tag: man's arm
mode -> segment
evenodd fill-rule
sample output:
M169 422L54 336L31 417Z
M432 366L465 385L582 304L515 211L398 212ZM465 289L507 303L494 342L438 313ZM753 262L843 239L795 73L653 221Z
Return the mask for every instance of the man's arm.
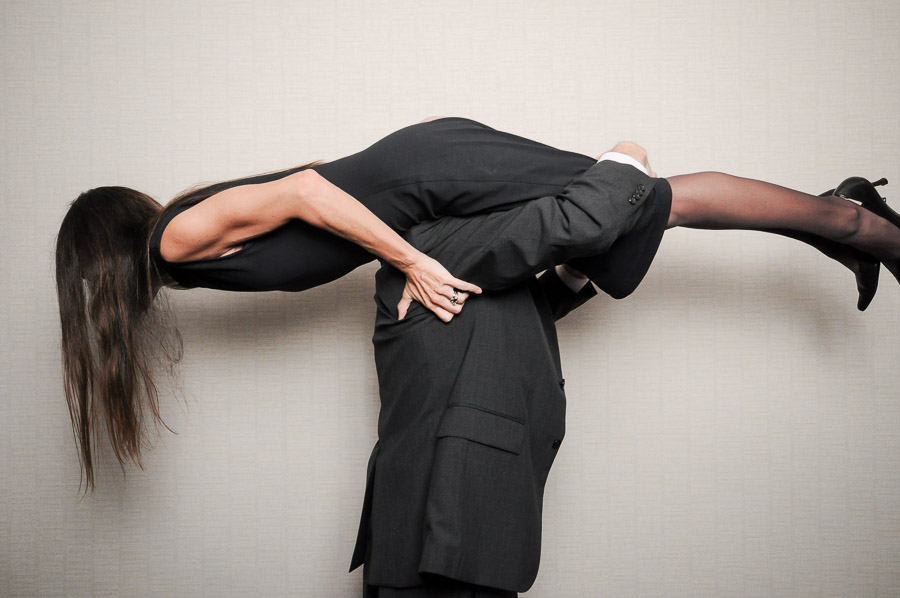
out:
M538 281L551 309L554 320L558 320L582 305L597 294L595 287L586 279L582 281L565 271L563 266L556 266L555 268L549 269L538 277Z
M594 165L557 195L544 197L507 211L471 217L446 217L416 226L408 232L406 237L414 246L442 263L451 272L488 290L503 289L523 281L543 270L575 258L602 254L621 236L627 233L635 223L643 204L652 192L655 180L632 166L610 161L602 161Z

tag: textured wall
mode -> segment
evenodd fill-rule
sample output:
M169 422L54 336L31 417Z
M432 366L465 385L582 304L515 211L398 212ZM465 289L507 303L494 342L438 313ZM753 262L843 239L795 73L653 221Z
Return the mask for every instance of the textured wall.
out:
M100 456L98 491L78 502L79 469L61 386L51 253L65 205L84 189L105 184L133 185L164 201L193 184L345 155L432 113L465 116L566 149L598 154L622 137L642 141L660 175L713 168L819 192L852 175L900 179L900 5L895 1L600 1L330 2L160 0L156 2L5 0L0 1L0 273L2 280L0 379L0 596L356 596L360 573L347 574L378 408L370 341L374 267L366 267L331 285L303 294L238 295L207 291L173 292L172 300L185 336L184 401L166 393L162 411L177 436L163 430L143 469L130 468L124 481L109 449ZM628 300L597 299L559 326L569 398L569 432L547 487L544 554L541 573L529 596L900 596L900 288L888 274L869 312L856 313L853 275L803 245L760 233L670 231L644 285ZM900 206L900 185L885 191Z

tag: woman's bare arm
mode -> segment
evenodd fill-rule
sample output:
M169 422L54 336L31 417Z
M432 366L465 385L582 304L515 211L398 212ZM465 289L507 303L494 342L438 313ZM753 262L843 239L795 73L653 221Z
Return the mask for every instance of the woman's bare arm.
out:
M448 322L462 307L449 302L454 288L480 294L480 288L454 277L436 261L415 249L354 198L322 177L313 170L305 170L272 182L234 187L220 192L176 216L166 227L162 236L160 250L164 259L171 261L181 261L222 255L238 247L248 240L280 227L291 219L297 218L356 243L404 272L408 279L407 292L443 320Z

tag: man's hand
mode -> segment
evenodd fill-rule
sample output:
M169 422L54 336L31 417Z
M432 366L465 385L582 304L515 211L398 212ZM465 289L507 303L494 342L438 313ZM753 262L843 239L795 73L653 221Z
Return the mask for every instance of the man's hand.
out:
M635 159L642 164L643 164L650 176L656 178L657 175L650 165L648 158L647 151L637 143L629 141L619 141L610 151L627 155Z

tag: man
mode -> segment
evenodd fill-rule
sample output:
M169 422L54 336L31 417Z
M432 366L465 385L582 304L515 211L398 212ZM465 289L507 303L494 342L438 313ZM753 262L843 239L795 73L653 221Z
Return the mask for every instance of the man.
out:
M613 296L625 296L637 286L649 266L667 223L672 195L665 180L649 178L645 154L636 153L643 165L625 156L604 154L628 164L602 159L560 193L508 211L471 218L445 218L415 227L405 236L411 244L443 263L451 272L482 287L486 293L469 298L464 310L446 325L416 303L401 321L395 307L403 294L405 277L385 264L376 276L377 320L373 339L382 405L378 426L379 440L370 459L365 506L351 569L365 561L366 595L384 598L423 596L477 596L508 597L532 587L540 557L542 495L547 475L564 435L565 398L554 321L596 294L594 288L557 263L570 262ZM537 281L533 274L548 269Z

